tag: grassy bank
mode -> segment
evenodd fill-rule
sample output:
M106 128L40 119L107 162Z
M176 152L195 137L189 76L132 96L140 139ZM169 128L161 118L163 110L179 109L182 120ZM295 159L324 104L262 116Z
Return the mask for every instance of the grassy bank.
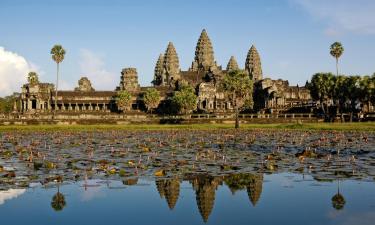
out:
M144 124L138 125L132 124L130 125L30 125L24 126L18 125L0 126L0 132L19 131L55 131L59 130L68 131L84 131L107 130L159 130L182 129L194 129L198 130L221 129L231 129L235 126L232 124L208 124L176 125L169 125L171 124L164 125L152 124L148 125ZM326 130L349 131L368 131L375 132L375 122L369 122L367 123L310 123L298 124L294 123L286 124L241 124L241 129L281 129L304 130Z

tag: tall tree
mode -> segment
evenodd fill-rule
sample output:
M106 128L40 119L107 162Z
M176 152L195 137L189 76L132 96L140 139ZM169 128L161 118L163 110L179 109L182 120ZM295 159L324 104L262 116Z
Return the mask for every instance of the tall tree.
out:
M318 73L313 75L311 81L308 86L312 99L319 102L321 106L323 113L326 118L328 118L329 111L328 109L329 103L332 99L334 87L334 75L331 73Z
M331 199L332 203L332 207L336 209L336 210L340 210L344 208L346 202L344 197L340 192L340 182L338 179L337 194L334 195Z
M191 86L187 85L183 85L178 89L180 90L175 91L173 96L172 99L172 103L176 106L178 111L181 113L186 114L196 109L197 107L197 97L194 90Z
M158 106L160 102L160 93L157 89L153 88L148 88L144 94L144 102L147 109L148 110L152 113L152 110L158 107Z
M345 81L345 95L349 102L350 102L349 106L350 116L350 122L352 122L353 118L353 114L356 109L356 105L358 100L359 100L360 94L360 90L359 86L360 78L359 76L348 76L346 80Z
M339 73L338 66L338 61L342 54L343 54L344 50L343 45L339 42L335 42L331 45L330 49L330 53L336 60L336 73L337 77Z
M124 90L117 92L116 101L116 103L118 107L118 109L123 111L127 111L131 109L132 101L132 96L128 91Z
M66 202L65 197L61 192L60 194L59 187L59 183L58 185L58 189L57 193L53 196L51 203L51 207L56 211L61 211L66 206Z
M64 59L66 52L61 45L54 45L52 49L51 50L50 54L52 55L52 59L56 62L57 66L56 83L55 100L55 110L57 110L57 102L58 90L59 72L59 65Z
M239 112L241 108L245 106L248 107L252 107L253 103L252 95L253 91L253 83L251 79L243 71L239 70L233 70L225 75L221 84L221 88L227 95L235 111L235 128L239 128Z
M341 122L344 122L343 110L346 102L347 101L347 97L345 94L346 87L345 85L347 77L342 75L338 75L340 76L335 76L333 79L333 102L337 103L336 104L336 114L341 113Z

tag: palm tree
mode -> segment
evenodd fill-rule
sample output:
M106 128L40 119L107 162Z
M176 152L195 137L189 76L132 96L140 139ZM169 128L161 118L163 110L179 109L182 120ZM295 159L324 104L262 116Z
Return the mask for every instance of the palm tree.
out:
M58 190L57 192L53 197L51 202L51 206L55 211L59 211L63 210L63 209L66 205L65 196L61 193L59 191L59 184L58 185Z
M253 95L252 97L253 89L253 82L243 71L237 70L233 70L226 74L221 85L221 89L227 94L230 100L231 104L234 108L235 112L235 128L239 128L239 111L245 106L252 109L253 103Z
M340 42L336 42L332 44L330 48L330 53L336 60L336 73L337 77L339 73L338 70L338 59L340 58L344 51L344 49L341 43Z
M331 200L332 202L332 207L336 209L336 210L340 210L343 209L346 202L344 197L341 193L340 195L340 182L338 179L338 187L337 194L334 195Z
M65 53L66 53L62 46L60 45L54 45L52 49L51 50L50 54L52 55L52 59L56 62L57 66L57 71L56 84L55 101L55 110L57 110L57 102L58 90L59 72L59 65L64 59Z

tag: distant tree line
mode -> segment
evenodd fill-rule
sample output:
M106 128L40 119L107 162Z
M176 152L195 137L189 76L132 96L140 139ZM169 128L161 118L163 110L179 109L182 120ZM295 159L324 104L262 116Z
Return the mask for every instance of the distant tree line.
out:
M348 76L342 75L336 76L331 73L317 73L312 76L311 81L307 83L307 87L310 91L311 96L314 101L316 101L323 115L325 116L326 120L332 121L337 115L341 115L342 122L343 120L344 122L343 113L350 113L350 120L354 119L352 114L369 110L370 106L375 104L375 73L371 76Z

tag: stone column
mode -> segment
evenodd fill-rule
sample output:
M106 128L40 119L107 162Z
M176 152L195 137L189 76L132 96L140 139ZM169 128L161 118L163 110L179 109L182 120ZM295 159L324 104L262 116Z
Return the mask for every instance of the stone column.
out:
M26 110L26 101L24 100L22 100L22 112L25 112Z

